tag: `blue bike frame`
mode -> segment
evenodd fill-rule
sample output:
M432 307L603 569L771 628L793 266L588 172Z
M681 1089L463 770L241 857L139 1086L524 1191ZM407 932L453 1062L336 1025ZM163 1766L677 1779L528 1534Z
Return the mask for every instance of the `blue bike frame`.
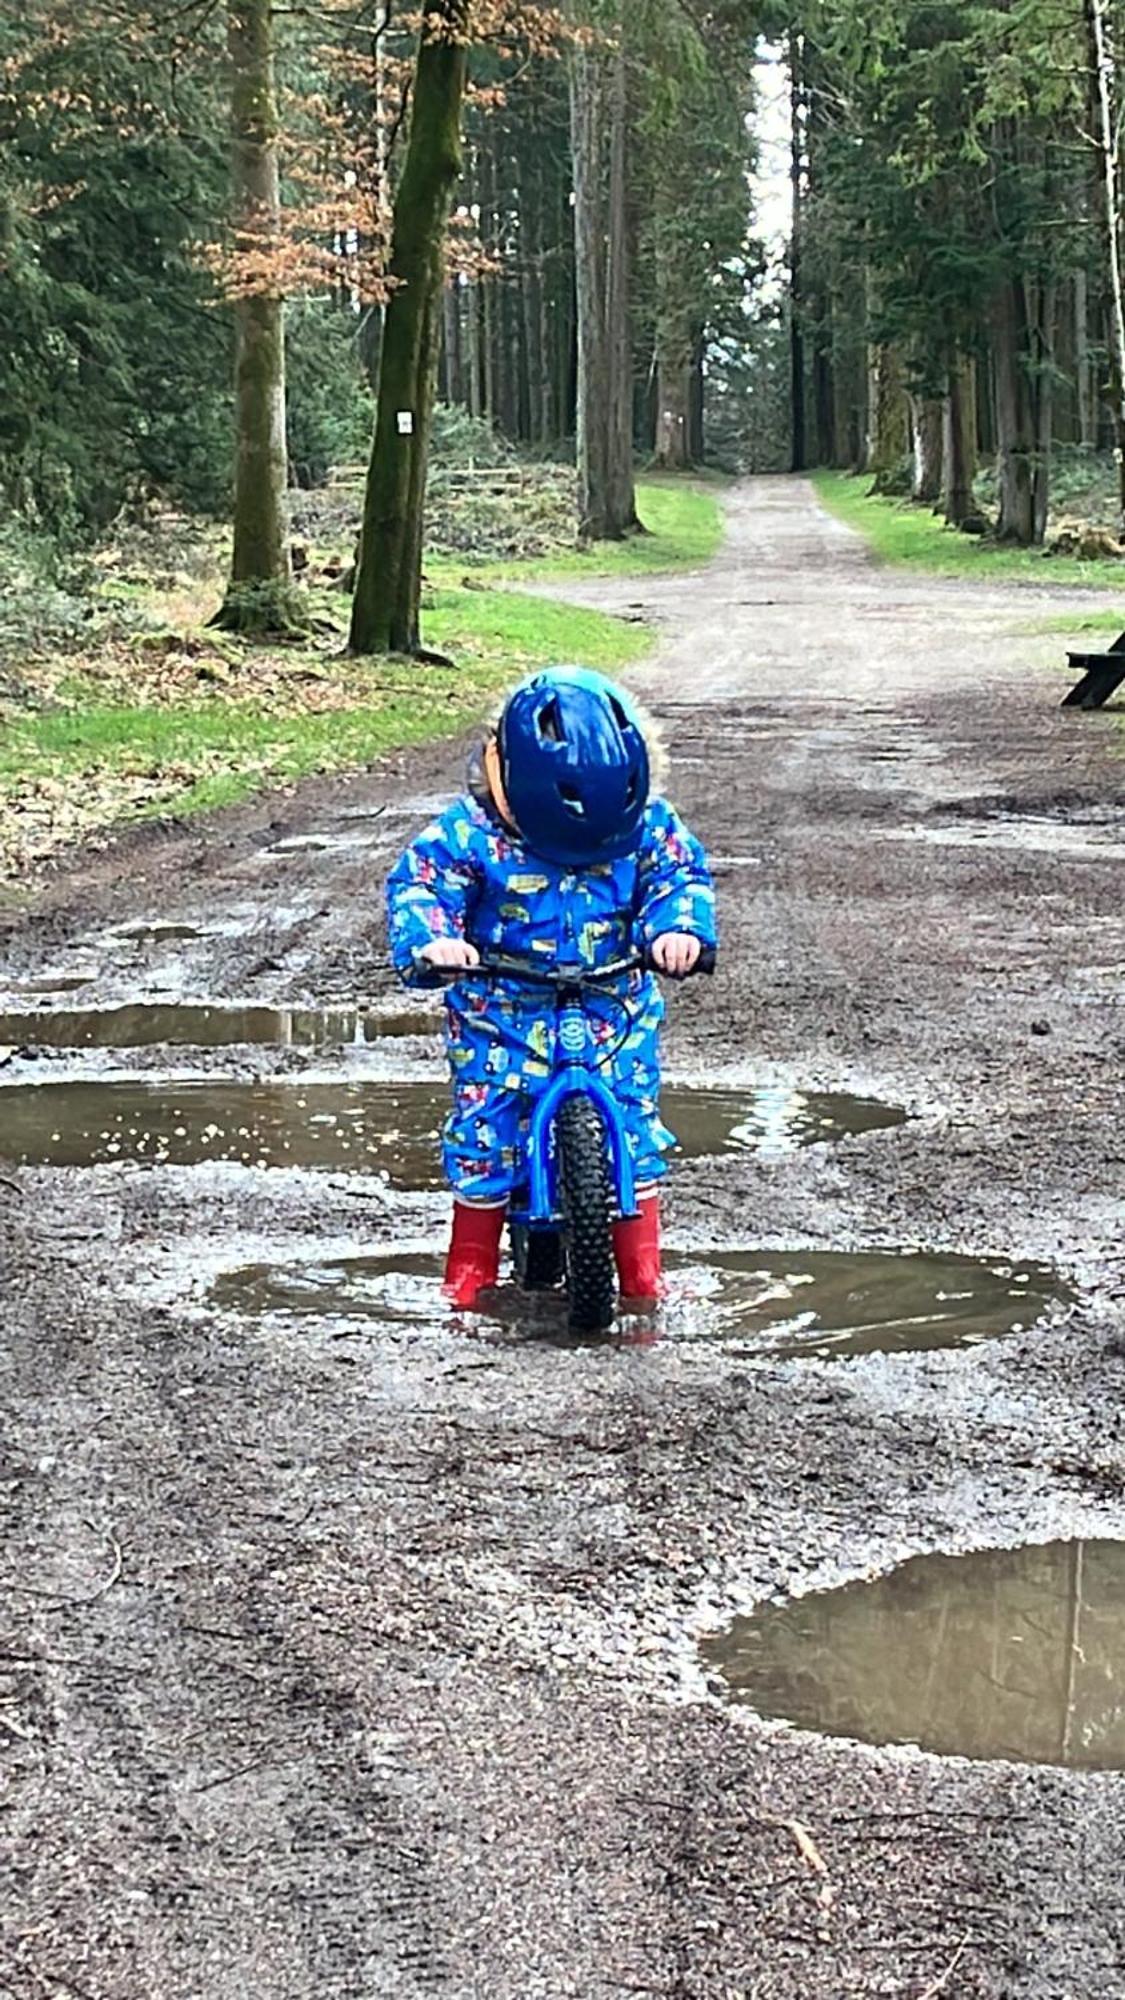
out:
M558 1151L555 1139L559 1109L569 1097L583 1097L596 1105L608 1139L614 1196L622 1218L638 1214L634 1171L622 1111L609 1087L598 1073L600 1058L583 998L584 989L596 989L636 971L651 970L647 955L635 954L596 969L574 962L546 969L517 959L483 952L478 967L435 974L441 984L480 972L546 988L557 996L557 1029L554 1073L533 1107L525 1150L528 1192L526 1204L512 1204L511 1220L530 1229L557 1229L563 1220L558 1195ZM715 964L715 947L706 946L693 969L711 974Z
M526 1204L512 1204L511 1219L520 1225L535 1229L558 1228L562 1220L558 1191L558 1160L555 1132L559 1108L569 1097L580 1096L592 1101L601 1116L608 1141L614 1197L622 1217L637 1215L634 1171L622 1112L611 1090L597 1072L600 1058L583 1001L583 990L601 986L646 967L646 960L637 953L597 969L573 962L547 969L512 957L482 953L479 967L436 974L439 983L450 983L475 973L507 978L548 989L557 996L555 1071L533 1107L525 1149L528 1195Z
M608 1138L615 1195L620 1214L629 1218L637 1213L633 1167L620 1106L594 1067L596 1051L586 1013L578 996L566 998L557 1018L556 1071L534 1107L526 1147L529 1193L526 1212L514 1211L514 1219L531 1227L550 1227L560 1220L557 1180L557 1149L554 1144L555 1122L562 1103L572 1096L583 1096L594 1104L601 1115Z

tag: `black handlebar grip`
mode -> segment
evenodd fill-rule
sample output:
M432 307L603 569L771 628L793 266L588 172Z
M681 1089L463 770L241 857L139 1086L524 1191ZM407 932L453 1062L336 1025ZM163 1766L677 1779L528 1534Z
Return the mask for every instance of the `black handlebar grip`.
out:
M713 975L716 969L717 947L710 945L703 945L697 959L689 972L682 974L666 974L656 965L650 946L645 953L645 961L647 969L657 971L663 977L672 979L677 982L699 975Z

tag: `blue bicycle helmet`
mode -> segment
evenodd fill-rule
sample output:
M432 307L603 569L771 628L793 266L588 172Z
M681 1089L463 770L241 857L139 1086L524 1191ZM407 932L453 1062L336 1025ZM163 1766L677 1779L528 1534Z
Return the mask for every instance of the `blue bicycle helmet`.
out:
M502 779L514 824L529 847L560 866L579 867L620 858L637 847L649 792L650 774L647 748L638 715L625 693L599 673L582 667L562 666L536 674L516 688L506 703L497 732Z

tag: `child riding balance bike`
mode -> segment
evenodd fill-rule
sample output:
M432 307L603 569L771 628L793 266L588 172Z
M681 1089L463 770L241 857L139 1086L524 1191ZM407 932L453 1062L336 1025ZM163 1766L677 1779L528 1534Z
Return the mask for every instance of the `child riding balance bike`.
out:
M387 881L389 931L394 967L409 986L448 983L446 1041L454 1101L443 1132L443 1161L455 1200L443 1290L454 1306L467 1310L497 1281L503 1228L511 1205L520 1274L532 1285L563 1275L536 1231L561 1228L563 1267L575 1252L576 1167L567 1146L592 1137L610 1202L612 1254L623 1300L649 1307L662 1296L658 1187L673 1138L660 1117L659 1031L665 1004L652 970L677 979L712 967L716 940L714 891L703 848L668 802L651 792L655 745L640 712L626 693L597 672L569 665L536 674L515 687L470 765L469 787L409 844ZM589 1331L605 1309L576 1303L571 1270L571 1323ZM538 1205L527 1206L529 1146ZM548 1163L536 1162L549 1110Z

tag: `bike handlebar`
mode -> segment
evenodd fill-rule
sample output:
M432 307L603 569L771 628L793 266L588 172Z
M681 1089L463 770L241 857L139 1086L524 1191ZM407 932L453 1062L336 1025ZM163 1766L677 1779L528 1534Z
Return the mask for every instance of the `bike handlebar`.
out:
M688 973L665 973L654 963L650 946L600 967L589 967L579 963L547 966L503 954L482 952L477 965L458 967L420 964L420 968L440 983L450 983L482 973L511 978L552 988L597 986L621 977L632 971L653 971L678 983L692 976L713 974L716 966L717 947L704 945L696 962Z

